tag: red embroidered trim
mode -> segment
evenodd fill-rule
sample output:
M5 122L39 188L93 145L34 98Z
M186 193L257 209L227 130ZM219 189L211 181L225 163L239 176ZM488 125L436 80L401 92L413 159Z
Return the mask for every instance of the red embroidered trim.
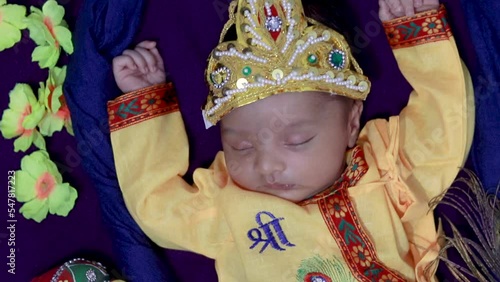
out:
M443 4L437 12L436 10L420 13L412 17L405 17L396 19L383 23L387 37L392 48L396 49L405 47L409 47L436 41L447 40L452 36L451 30L446 17L446 11Z
M348 266L355 277L361 281L377 281L387 279L391 281L406 281L400 275L383 265L379 260L375 251L373 244L361 225L348 194L348 187L354 186L364 175L368 170L368 166L364 157L364 153L361 147L357 146L352 151L352 156L351 161L339 180L327 191L311 199L300 204L302 205L317 202L319 208L325 222L331 234L336 241Z
M176 94L172 83L156 85L128 93L121 96L112 101L109 101L107 105L108 109L108 118L111 132L121 129L146 120L174 112L179 110Z
M298 203L301 207L309 204L316 203L321 199L323 199L337 192L344 183L344 182L348 184L348 186L354 186L362 177L366 172L368 170L368 166L364 158L364 154L360 146L355 146L351 151L352 156L351 161L342 174L338 180L329 188L322 192L317 194L311 198Z

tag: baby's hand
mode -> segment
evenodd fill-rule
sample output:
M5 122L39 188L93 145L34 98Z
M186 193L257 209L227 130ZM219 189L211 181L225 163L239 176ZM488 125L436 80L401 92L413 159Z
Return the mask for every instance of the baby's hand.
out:
M118 56L113 59L113 73L117 84L121 91L125 93L157 84L165 82L166 78L163 61L156 47L156 42L150 41L144 41L139 43L134 50L125 50L122 55Z
M439 8L439 0L379 0L379 16L382 21L388 21L399 17L408 16L412 16L416 13L422 12Z

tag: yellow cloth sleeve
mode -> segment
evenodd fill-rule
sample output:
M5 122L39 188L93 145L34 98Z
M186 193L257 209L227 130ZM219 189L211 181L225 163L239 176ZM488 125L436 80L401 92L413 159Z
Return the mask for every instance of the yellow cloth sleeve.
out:
M435 20L436 26L441 28L443 34L432 34L425 39L420 38L414 42L391 42L398 65L403 74L413 88L408 104L398 116L389 118L389 122L382 120L369 121L360 136L360 141L367 140L373 145L373 151L386 152L389 148L395 151L397 168L396 172L421 201L426 203L449 187L466 159L471 143L473 132L474 110L473 90L470 75L461 61L454 39L444 18L444 9L417 15L413 18L398 19L385 24L386 31L395 26L403 26L405 20L410 22L422 18L428 21ZM407 34L398 34L403 38ZM381 167L388 167L386 163Z
M429 201L439 195L452 184L467 156L473 135L474 108L473 91L470 75L460 59L457 48L444 16L446 12L442 9L415 15L415 17L398 19L385 24L386 32L389 36L399 68L413 88L408 104L399 116L391 117L388 121L380 119L368 122L357 141L364 145L365 151L371 152L381 181L385 182L386 194L401 219L410 244L411 259L414 263L417 281L426 281L425 268L436 258L439 247L437 243L437 234L432 214L429 210ZM411 36L413 32L420 32L421 36L412 41ZM412 26L421 26L420 30L411 30Z
M111 135L116 169L119 182L128 210L144 232L158 245L167 248L188 250L206 255L213 258L221 241L228 235L228 229L223 216L218 216L218 211L214 203L218 185L214 181L212 169L200 169L195 172L195 182L204 183L202 187L191 186L182 179L188 167L188 142L182 118L178 108L174 92L171 85L158 85L127 94L109 103ZM128 109L137 114L125 113L122 109ZM150 134L153 132L162 132L162 134Z

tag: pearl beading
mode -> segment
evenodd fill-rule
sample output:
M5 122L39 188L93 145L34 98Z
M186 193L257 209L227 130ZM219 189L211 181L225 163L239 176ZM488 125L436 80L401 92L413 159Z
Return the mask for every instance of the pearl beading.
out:
M244 60L253 60L257 62L262 63L264 64L268 62L268 60L264 58L258 57L254 55L250 52L246 52L245 54L236 50L235 48L232 48L228 51L216 51L215 54L216 56L221 57L226 56L233 57L235 56L240 58Z
M252 39L251 43L256 44L254 45L258 45L269 51L273 50L272 49L272 47L271 47L265 43L259 40L253 39Z
M245 32L247 32L251 34L252 34L253 38L258 40L262 40L262 38L255 30L255 29L247 25L245 27Z
M247 1L251 8L251 13L255 15L256 14L256 10L255 5L256 0L249 0Z
M269 2L266 1L264 4L266 11L266 13L267 17L271 17L272 16L271 5L270 6Z
M304 44L298 45L290 59L288 63L288 66L291 66L295 60L297 56L301 54L310 46L314 45L318 43L323 42L328 40L328 36L324 36L324 35L320 37L314 38L314 36L310 36Z
M265 79L267 78L258 77L254 83L248 83L243 86L245 87L234 89L228 90L224 92L224 97L215 99L214 101L215 105L207 111L207 115L212 116L219 107L224 103L230 100L235 94L244 92L251 88L256 88L263 87L267 85L274 86L282 85L287 83L292 80L295 81L303 81L307 80L314 81L322 81L345 87L360 92L366 91L366 88L362 86L356 86L352 81L347 78L339 78L341 77L334 78L327 74L320 75L316 75L311 72L305 74L299 75L295 72L291 72L290 74L283 78L279 78L275 80Z
M244 15L245 17L250 23L253 28L257 28L257 24L256 23L252 17L252 14L247 10L245 10Z
M245 18L249 21L251 26L246 26L244 31L248 32L253 35L252 42L252 43L260 46L269 51L273 49L272 48L264 42L262 41L262 37L254 30L258 27L257 26L253 18L252 19L252 15L247 9L244 13Z
M282 0L282 4L285 10L286 15L286 19L289 25L286 36L286 41L281 51L281 53L285 53L292 41L293 41L294 37L293 33L296 22L295 20L291 18L291 15L292 7L291 3L285 0Z

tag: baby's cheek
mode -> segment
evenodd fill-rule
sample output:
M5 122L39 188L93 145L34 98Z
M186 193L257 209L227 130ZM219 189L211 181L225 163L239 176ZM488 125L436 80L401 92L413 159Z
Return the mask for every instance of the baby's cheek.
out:
M242 160L238 160L234 159L227 162L227 166L229 174L232 180L242 187L247 188L253 187L252 180L252 176L254 175L253 166L249 165L248 161Z
M243 169L241 162L241 161L234 160L230 160L227 164L228 171L232 179L236 178L242 173Z

